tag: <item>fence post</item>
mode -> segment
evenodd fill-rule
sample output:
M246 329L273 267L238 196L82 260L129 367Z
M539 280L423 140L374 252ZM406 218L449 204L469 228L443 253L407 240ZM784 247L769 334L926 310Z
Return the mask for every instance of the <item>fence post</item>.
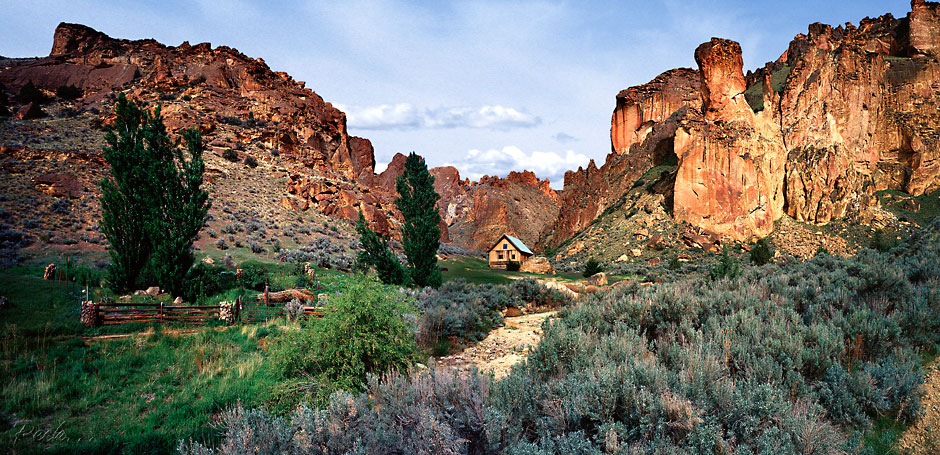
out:
M88 301L86 300L81 303L80 319L82 324L87 327L95 327L101 324L100 323L99 304L92 301Z
M235 303L234 312L234 318L236 323L240 321L241 300L241 296L237 296Z
M164 303L161 301L159 304L159 318L161 322L165 322L165 316Z

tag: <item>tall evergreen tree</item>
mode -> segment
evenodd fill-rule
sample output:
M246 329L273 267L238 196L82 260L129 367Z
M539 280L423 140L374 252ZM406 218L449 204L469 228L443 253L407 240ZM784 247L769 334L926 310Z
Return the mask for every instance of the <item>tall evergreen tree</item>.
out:
M112 288L117 292L156 284L174 294L182 292L184 276L195 261L190 248L205 220L208 208L208 193L201 188L204 165L202 159L202 143L198 132L191 129L183 133L190 158L186 161L183 151L172 146L158 107L152 113L141 108L121 94L115 106L116 120L105 136L104 157L111 167L111 176L101 182L102 231L109 241L112 263L109 270Z
M422 286L440 287L442 280L441 272L437 265L436 255L440 244L440 225L441 219L436 204L440 197L433 188L434 178L429 172L423 158L412 152L406 159L403 174L397 178L396 187L399 194L395 201L404 218L402 229L403 248L408 259L411 278L415 285Z
M360 209L356 227L357 231L360 235L361 249L358 254L358 260L361 264L374 267L382 283L396 285L405 284L407 277L404 269L398 259L388 246L388 238L377 233L368 227L362 211Z

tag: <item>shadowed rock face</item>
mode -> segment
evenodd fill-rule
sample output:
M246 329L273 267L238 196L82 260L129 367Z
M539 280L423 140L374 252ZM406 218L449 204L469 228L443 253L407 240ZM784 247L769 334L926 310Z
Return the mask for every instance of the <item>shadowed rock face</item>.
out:
M696 70L681 68L664 72L649 83L621 91L617 96L617 104L612 116L611 129L611 138L612 152L620 154L628 153L634 144L642 143L652 131L654 124L665 121L674 113L684 106L700 109L702 104L700 91L701 79Z

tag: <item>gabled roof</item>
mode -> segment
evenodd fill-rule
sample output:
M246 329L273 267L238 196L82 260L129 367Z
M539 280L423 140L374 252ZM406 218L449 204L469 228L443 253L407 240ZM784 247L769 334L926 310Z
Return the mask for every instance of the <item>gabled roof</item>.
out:
M531 255L535 254L519 239L509 235L503 234L494 244L489 250L493 250L499 243L504 237L516 248L521 252Z

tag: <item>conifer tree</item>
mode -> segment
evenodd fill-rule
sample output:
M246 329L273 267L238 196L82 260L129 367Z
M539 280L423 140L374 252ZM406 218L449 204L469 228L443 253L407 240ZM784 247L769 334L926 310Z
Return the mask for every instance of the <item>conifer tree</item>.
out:
M394 201L403 215L402 234L402 242L409 264L410 275L414 284L419 287L429 286L440 287L442 280L441 272L437 265L436 255L440 244L440 225L441 219L436 204L440 197L433 188L434 177L430 174L424 160L413 152L406 159L403 174L397 178L396 188L400 196Z
M384 283L398 285L405 284L407 280L405 271L398 259L388 246L388 238L377 233L368 227L362 211L360 209L356 229L360 236L361 249L358 254L358 260L361 264L375 268L380 280Z
M191 129L182 133L190 157L187 161L182 150L173 147L162 120L159 106L152 112L141 108L121 94L115 106L116 120L106 133L105 159L111 167L110 176L101 182L102 231L110 243L109 251L112 261L109 271L112 289L119 292L156 284L176 295L183 291L183 279L195 260L190 248L206 218L208 207L208 193L201 188L204 165L202 158L202 145L199 133Z

